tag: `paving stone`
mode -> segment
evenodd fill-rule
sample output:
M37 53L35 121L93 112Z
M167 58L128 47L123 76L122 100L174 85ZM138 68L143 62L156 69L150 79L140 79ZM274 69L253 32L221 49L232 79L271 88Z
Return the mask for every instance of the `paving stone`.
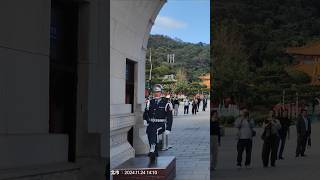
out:
M253 142L252 163L252 169L244 169L239 170L235 167L236 161L236 143L235 138L237 130L233 128L226 128L226 136L221 138L222 144L219 150L218 164L217 171L211 171L212 179L217 180L254 180L258 179L261 180L280 179L301 180L305 179L312 180L318 180L320 176L319 166L320 154L320 145L319 141L320 135L320 122L316 122L312 124L312 148L308 148L306 151L307 157L304 158L300 157L295 159L296 137L296 131L294 126L291 126L290 133L290 139L286 141L286 146L284 152L284 156L285 160L280 160L276 161L276 168L263 168L262 165L261 155L263 142L260 137L262 132L262 129L257 128L257 137L255 137Z
M159 155L171 155L176 156L176 180L204 180L209 179L210 175L209 167L210 155L210 145L209 147L210 139L209 134L210 130L209 121L209 111L204 112L200 112L196 115L183 115L183 110L181 105L178 111L180 111L178 117L174 117L173 123L172 132L169 137L169 144L172 144L174 147L166 151L161 151Z

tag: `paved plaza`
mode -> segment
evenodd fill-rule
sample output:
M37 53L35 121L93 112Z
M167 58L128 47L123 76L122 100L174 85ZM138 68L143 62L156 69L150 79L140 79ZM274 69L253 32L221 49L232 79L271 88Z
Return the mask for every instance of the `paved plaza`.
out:
M169 137L169 144L174 147L166 151L161 151L160 155L171 155L176 157L176 180L206 180L210 179L209 165L210 159L210 138L209 111L210 107L209 106L205 112L199 111L196 116L191 114L191 107L190 105L189 115L183 115L183 104L181 104L179 110L179 115L174 117L173 123L172 132ZM200 108L202 111L202 102Z
M212 179L217 180L231 180L235 179L240 180L271 180L280 179L301 180L305 179L312 180L318 180L320 176L319 166L320 162L320 146L319 142L320 134L320 123L312 123L312 147L306 150L307 157L303 158L301 157L297 158L295 157L296 139L296 131L295 126L291 126L291 135L289 141L288 139L284 153L285 160L280 160L276 162L276 167L263 168L261 157L262 146L261 133L262 129L257 129L257 137L254 138L253 147L252 163L253 169L236 169L236 141L235 139L237 130L233 128L226 128L226 137L222 137L221 147L219 153L218 165L217 170L212 172Z

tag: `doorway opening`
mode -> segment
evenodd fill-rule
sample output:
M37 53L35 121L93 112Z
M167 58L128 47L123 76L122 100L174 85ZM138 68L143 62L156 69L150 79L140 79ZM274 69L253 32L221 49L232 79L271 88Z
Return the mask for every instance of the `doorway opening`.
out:
M127 59L126 62L126 90L125 103L127 104L131 104L131 113L134 113L134 104L135 86L135 62ZM129 143L133 146L133 126L128 132L127 138Z
M69 139L68 150L68 161L75 161L76 141L76 126L77 82L77 69L78 39L78 10L79 12L78 4L72 1L52 0L51 7L50 41L50 71L49 100L50 107L49 110L49 133L60 133L67 134Z

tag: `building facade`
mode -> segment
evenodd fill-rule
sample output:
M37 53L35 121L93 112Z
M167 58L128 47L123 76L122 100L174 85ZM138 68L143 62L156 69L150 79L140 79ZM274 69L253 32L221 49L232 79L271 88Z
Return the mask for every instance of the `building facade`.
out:
M109 1L103 0L2 0L0 4L0 20L1 24L0 35L0 149L0 179L87 179L105 179L105 171L109 157L108 151L109 143L107 124L109 116L109 102L107 98L108 77L109 45Z
M313 42L301 47L295 47L287 48L286 52L289 54L293 56L298 63L293 66L294 69L304 72L310 76L311 80L310 84L315 85L320 85L320 41L315 41L317 42Z
M144 154L148 152L149 145L143 124L142 113L144 109L145 89L145 66L148 38L156 17L166 0L110 0L110 7L110 60L110 158L111 168L115 167L138 154Z
M205 74L199 77L200 81L201 80L200 84L204 86L209 89L210 89L210 84L211 86L210 81L210 73L206 73L208 74Z

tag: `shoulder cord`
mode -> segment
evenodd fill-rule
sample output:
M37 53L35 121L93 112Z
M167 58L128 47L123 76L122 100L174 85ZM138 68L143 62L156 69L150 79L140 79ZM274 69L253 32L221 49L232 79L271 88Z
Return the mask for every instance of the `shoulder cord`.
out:
M146 106L146 110L149 110L150 104L150 100L148 100Z
M170 104L171 103L167 103L165 107L165 111L167 111L167 107L169 106L170 110L173 110Z

